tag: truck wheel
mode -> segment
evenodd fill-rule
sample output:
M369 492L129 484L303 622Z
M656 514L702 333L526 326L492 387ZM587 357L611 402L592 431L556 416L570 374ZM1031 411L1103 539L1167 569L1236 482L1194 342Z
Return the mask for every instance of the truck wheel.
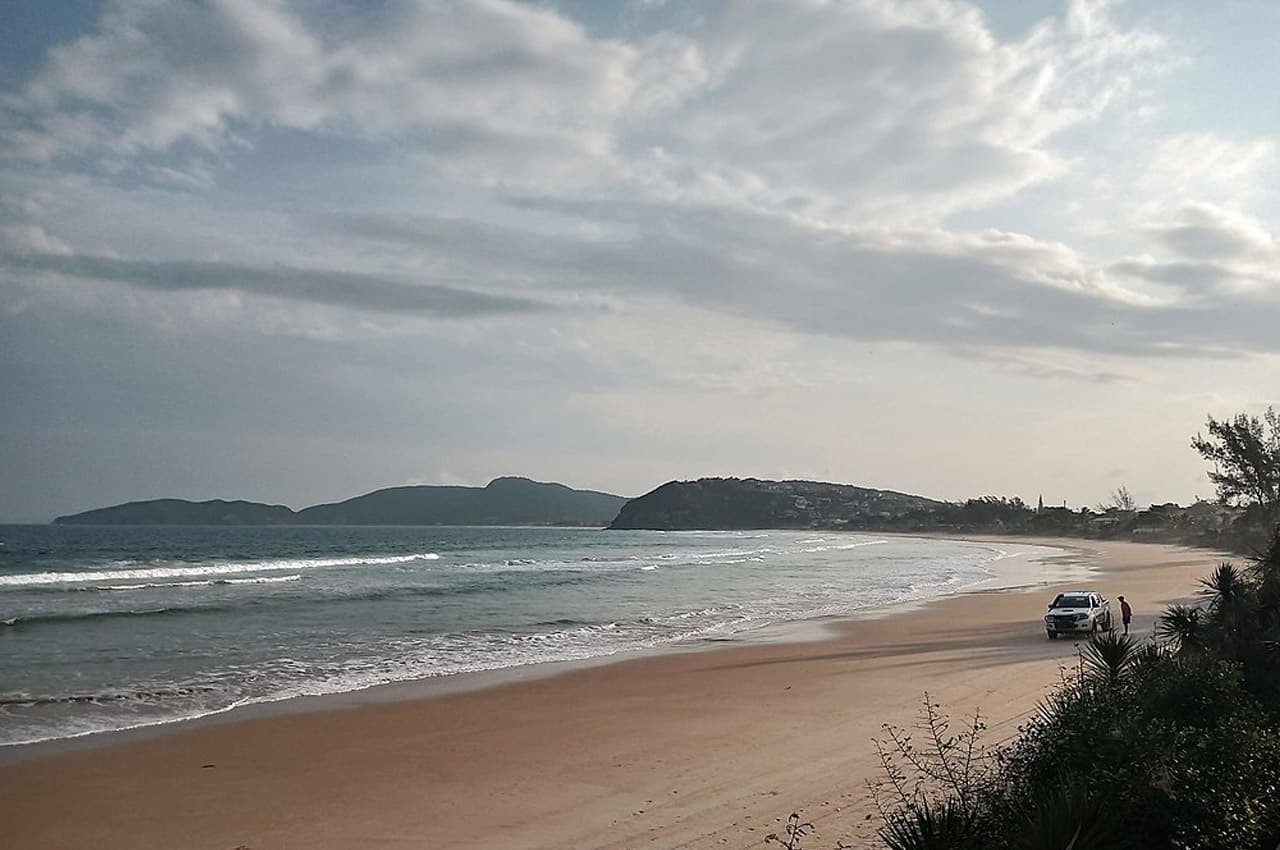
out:
M1052 640L1056 640L1057 636L1056 632L1051 631L1047 631L1048 638Z
M1090 631L1091 635L1096 635L1099 629L1099 625L1097 620L1095 619L1091 625Z

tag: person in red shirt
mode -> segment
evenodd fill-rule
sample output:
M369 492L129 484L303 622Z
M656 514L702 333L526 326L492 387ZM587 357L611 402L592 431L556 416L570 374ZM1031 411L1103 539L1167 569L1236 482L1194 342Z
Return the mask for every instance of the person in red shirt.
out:
M1123 627L1123 632L1126 636L1129 632L1129 628L1132 616L1132 611L1131 607L1122 594L1118 599L1120 603Z

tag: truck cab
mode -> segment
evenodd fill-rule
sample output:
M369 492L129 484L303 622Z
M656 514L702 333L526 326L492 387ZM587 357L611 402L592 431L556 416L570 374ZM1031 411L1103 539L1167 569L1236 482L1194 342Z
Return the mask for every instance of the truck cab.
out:
M1110 630L1112 626L1112 617L1108 600L1098 592L1089 590L1061 592L1049 603L1047 612L1044 618L1044 625L1049 639L1055 639L1060 635L1093 634L1100 630Z

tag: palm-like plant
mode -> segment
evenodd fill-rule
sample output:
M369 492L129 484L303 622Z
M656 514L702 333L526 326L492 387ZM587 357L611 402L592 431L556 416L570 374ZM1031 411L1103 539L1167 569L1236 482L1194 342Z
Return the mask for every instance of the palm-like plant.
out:
M1088 784L1079 778L1064 781L1035 801L1017 838L1014 846L1020 850L1121 850L1130 846L1124 834L1119 820L1106 807L1100 795L1091 795Z
M890 850L965 850L982 846L977 832L975 816L957 802L949 800L943 803L931 805L925 800L905 811L891 815L880 833L881 838Z
M1166 650L1154 640L1144 643L1136 649L1128 668L1132 673L1137 674L1149 669L1163 661L1166 656Z
M1269 694L1268 700L1274 705L1280 704L1280 524L1274 530L1268 547L1255 556L1247 574L1255 587L1251 612L1253 619L1253 645L1245 647L1246 676L1257 686L1259 691Z
M1200 580L1201 595L1208 597L1211 609L1229 608L1239 604L1247 592L1248 587L1245 577L1239 569L1229 562L1222 562L1209 577Z
M1184 656L1199 655L1205 651L1207 636L1207 627L1204 616L1204 611L1200 607L1177 604L1168 608L1159 618L1157 624L1157 635L1173 643L1177 654Z
M1202 594L1208 598L1208 618L1209 632L1216 647L1225 657L1239 660L1244 650L1250 643L1256 594L1254 585L1248 579L1243 572L1230 563L1221 563L1209 577L1201 580Z
M1280 527L1273 532L1269 546L1252 558L1253 564L1245 571L1225 562L1199 584L1206 604L1200 607L1172 606L1159 618L1158 633L1176 643L1179 655L1208 655L1241 663L1246 687L1272 704L1280 706Z
M1137 656L1138 642L1133 637L1112 631L1093 635L1083 649L1082 660L1086 676L1090 681L1110 685L1118 683L1122 675L1132 664Z
M1253 559L1253 564L1249 572L1256 585L1256 599L1259 624L1264 629L1280 626L1280 526L1276 526L1267 549L1257 554Z

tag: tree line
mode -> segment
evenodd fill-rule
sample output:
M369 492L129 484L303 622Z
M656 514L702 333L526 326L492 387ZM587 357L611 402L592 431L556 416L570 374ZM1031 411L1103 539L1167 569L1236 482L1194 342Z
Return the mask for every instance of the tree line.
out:
M1220 420L1209 415L1205 431L1191 439L1191 446L1212 466L1207 475L1215 487L1217 503L1201 502L1185 508L1171 503L1140 509L1126 485L1119 486L1107 500L1091 507L1030 506L1018 497L985 496L909 512L891 519L870 521L865 529L911 532L945 531L1087 537L1105 539L1139 539L1207 546L1245 553L1255 550L1280 518L1280 413L1270 406L1260 417L1242 413Z

